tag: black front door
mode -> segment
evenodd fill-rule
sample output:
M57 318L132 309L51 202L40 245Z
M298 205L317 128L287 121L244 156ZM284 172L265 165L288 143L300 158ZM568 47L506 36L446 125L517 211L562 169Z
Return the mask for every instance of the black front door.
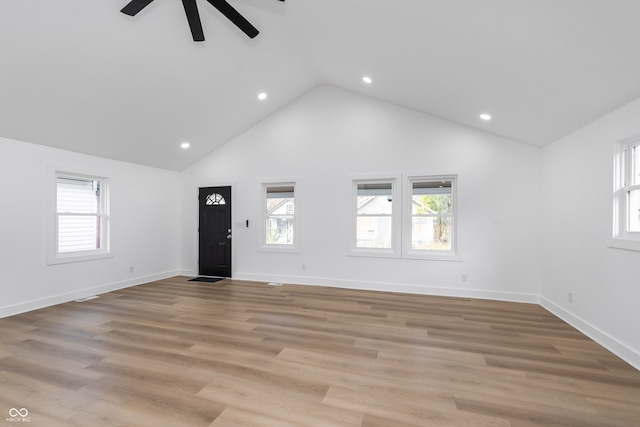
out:
M199 188L199 275L208 276L231 277L231 186Z

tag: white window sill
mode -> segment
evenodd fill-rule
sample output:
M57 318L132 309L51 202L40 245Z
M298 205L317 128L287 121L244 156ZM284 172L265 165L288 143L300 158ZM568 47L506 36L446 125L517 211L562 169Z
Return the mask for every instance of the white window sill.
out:
M396 253L390 250L380 249L377 250L375 249L368 250L364 249L353 249L347 253L348 256L361 257L387 258L400 258L399 254Z
M112 258L114 257L113 253L109 252L98 252L88 253L86 252L80 253L74 252L76 253L71 253L59 254L55 256L51 257L47 259L47 265L53 265L88 261L101 259Z
M456 254L431 252L427 253L420 253L412 252L401 255L389 250L357 250L353 249L347 253L347 256L360 257L383 258L399 259L420 260L454 262L461 262L463 261L460 255Z
M462 262L462 257L458 254L447 252L438 252L434 251L424 252L424 253L412 251L404 255L403 258L407 259L428 260L437 261L458 262Z
M630 250L635 251L640 251L640 240L635 240L616 238L612 238L609 243L607 247L618 249Z
M258 250L259 252L282 253L286 253L297 254L301 252L294 246L290 245L262 245Z

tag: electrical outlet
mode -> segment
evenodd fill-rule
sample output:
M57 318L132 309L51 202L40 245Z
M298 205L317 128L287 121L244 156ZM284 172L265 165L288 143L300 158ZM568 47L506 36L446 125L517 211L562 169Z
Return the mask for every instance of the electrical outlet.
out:
M468 274L462 274L461 277L461 281L465 282L468 281Z
M129 268L129 272L132 273L134 272L134 266L130 266Z
M569 303L573 303L573 294L574 293L570 292L568 294L568 301Z
M301 264L301 270L304 271L306 270L306 264Z

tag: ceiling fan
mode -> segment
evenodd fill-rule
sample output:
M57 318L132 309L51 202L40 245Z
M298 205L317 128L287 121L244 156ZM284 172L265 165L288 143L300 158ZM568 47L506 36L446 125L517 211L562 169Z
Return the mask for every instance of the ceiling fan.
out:
M259 30L256 28L225 0L206 0L232 22L250 38L254 38L259 34ZM182 0L186 15L194 41L203 41L205 40L199 13L198 10L196 0ZM132 0L120 11L130 16L134 16L151 3L154 0ZM278 0L283 2L286 0Z

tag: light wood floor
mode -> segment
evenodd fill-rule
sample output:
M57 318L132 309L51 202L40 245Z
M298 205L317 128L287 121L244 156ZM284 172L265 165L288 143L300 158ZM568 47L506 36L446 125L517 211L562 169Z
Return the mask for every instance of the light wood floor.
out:
M249 426L253 427L334 426L388 427L431 426L598 426L640 426L640 373L537 305L288 285L272 287L265 284L227 280L216 283L198 283L179 277L110 293L84 303L73 302L0 320L0 426L12 408L29 410L30 426Z

